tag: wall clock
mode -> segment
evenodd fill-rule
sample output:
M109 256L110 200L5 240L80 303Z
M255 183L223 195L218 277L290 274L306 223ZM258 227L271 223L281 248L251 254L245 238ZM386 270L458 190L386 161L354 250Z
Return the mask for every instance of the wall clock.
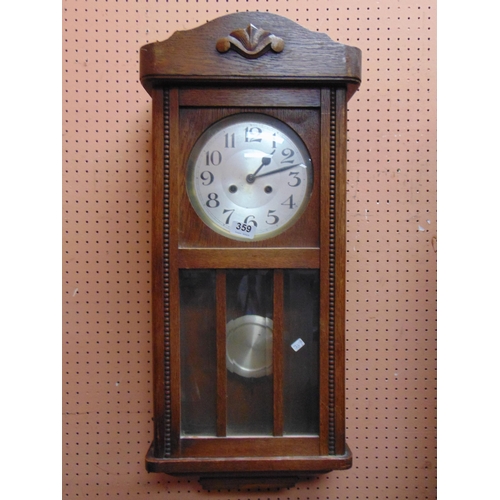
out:
M141 81L153 101L153 269L154 439L145 461L148 471L197 476L205 488L290 486L305 476L351 467L352 457L345 438L344 364L345 278L345 209L347 102L360 84L360 51L308 30L283 17L267 13L247 12L224 16L192 30L175 33L167 40L141 47Z

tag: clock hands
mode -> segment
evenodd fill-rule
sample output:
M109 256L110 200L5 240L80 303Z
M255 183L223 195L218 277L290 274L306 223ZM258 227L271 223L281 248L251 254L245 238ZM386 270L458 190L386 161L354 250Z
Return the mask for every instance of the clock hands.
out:
M279 168L271 171L259 174L259 173L263 167L269 165L271 162L272 156L275 151L274 151L268 156L262 157L261 164L253 174L248 174L246 178L247 183L251 184L255 182L255 179L266 176L285 171L296 167L300 167L307 168L305 164L301 163L296 164Z
M289 166L287 166L280 168L267 172L262 173L259 175L255 175L255 173L252 177L252 182L257 178L258 178L270 175L288 170L296 167L300 167L307 168L305 167L307 166L302 163L298 163L300 164L296 164ZM247 183L248 181L248 176L247 178Z
M273 151L270 156L266 156L262 157L261 164L253 174L248 174L247 178L246 179L249 184L253 183L259 171L265 166L270 164L273 155L275 151Z

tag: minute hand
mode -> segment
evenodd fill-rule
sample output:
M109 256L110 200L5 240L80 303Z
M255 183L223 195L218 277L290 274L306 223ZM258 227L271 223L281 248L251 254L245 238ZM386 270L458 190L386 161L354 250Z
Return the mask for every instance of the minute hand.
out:
M307 168L305 164L301 163L293 165L284 167L267 172L262 173L254 177L255 179L261 177L270 175L288 170L297 167Z

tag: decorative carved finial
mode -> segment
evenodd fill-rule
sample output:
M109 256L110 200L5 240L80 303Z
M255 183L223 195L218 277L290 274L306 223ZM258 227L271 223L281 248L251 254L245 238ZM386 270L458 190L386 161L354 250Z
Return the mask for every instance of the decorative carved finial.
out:
M271 49L275 52L281 52L284 48L284 41L280 38L267 31L256 27L251 24L245 29L239 29L231 32L229 36L221 38L217 41L216 46L217 50L222 53L227 52L231 47L245 57L250 58L257 58L266 52Z

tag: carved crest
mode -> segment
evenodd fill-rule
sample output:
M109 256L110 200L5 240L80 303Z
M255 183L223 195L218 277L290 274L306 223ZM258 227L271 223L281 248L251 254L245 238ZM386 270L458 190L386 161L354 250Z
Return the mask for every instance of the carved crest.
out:
M258 58L270 49L278 53L284 49L284 41L268 31L256 27L250 23L246 29L239 29L231 32L229 36L221 38L217 41L216 46L217 50L221 53L226 52L232 48L245 57L250 58Z

